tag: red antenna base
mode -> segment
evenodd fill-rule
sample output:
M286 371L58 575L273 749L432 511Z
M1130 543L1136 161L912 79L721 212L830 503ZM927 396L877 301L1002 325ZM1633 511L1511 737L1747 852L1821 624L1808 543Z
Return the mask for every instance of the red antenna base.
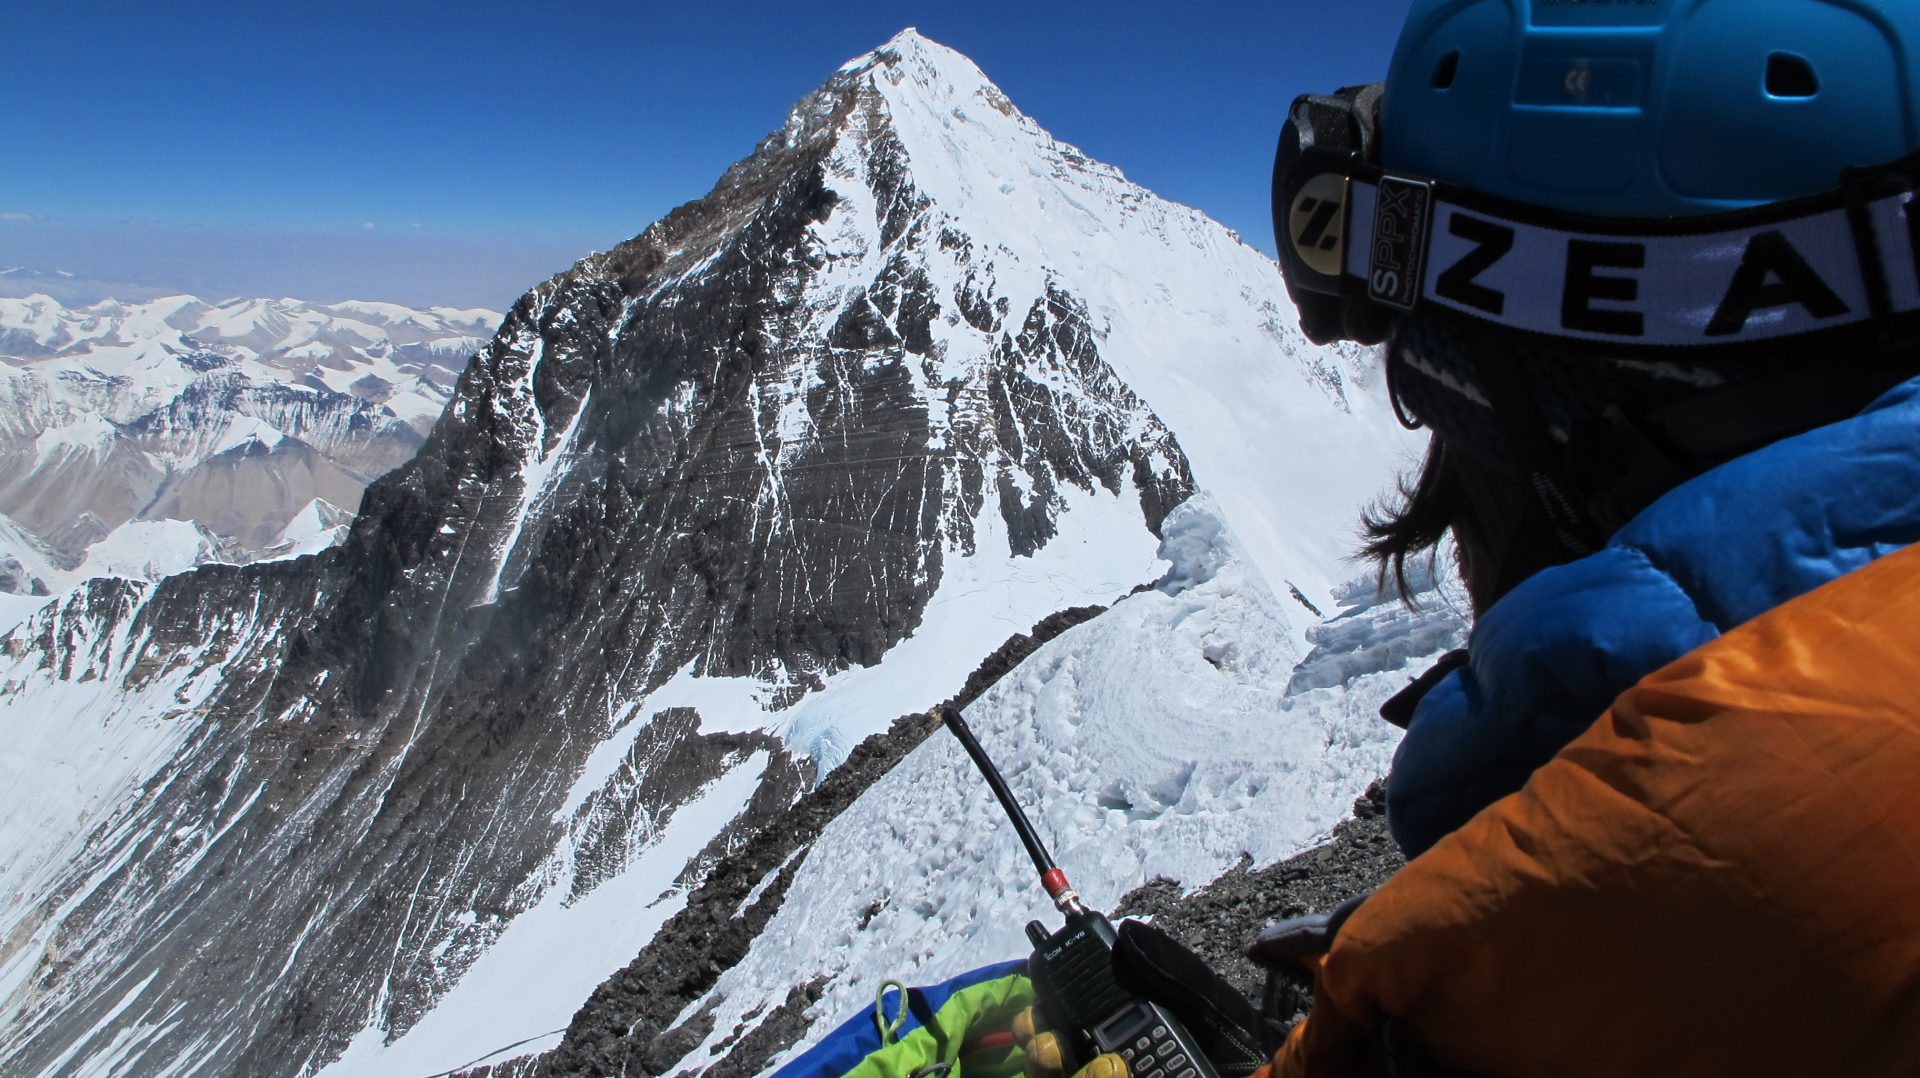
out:
M1070 887L1064 871L1057 867L1046 871L1042 876L1041 882L1049 897L1056 898Z

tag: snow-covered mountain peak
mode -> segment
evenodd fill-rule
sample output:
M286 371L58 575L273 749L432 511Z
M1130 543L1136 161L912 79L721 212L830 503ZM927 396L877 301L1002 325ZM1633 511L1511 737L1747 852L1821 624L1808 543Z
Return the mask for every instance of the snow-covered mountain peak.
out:
M909 262L925 275L934 295L955 297L968 325L993 333L1016 329L1023 305L1061 294L1080 300L1104 361L1177 431L1202 487L1213 488L1243 537L1251 560L1278 591L1296 585L1318 601L1350 574L1351 528L1302 530L1297 521L1350 521L1383 470L1418 444L1402 436L1385 404L1371 352L1357 347L1317 348L1304 339L1273 262L1197 210L1162 199L1050 134L1013 104L970 59L909 29L845 67L791 113L782 147L813 143L823 155L824 185L836 199L829 213L811 226L813 256L827 264L823 276L848 279L845 303L890 259ZM1216 405L1222 391L1254 393L1261 399L1236 422ZM986 294L1014 300L1005 320L966 302ZM1275 468L1310 458L1315 468L1280 485L1267 480ZM1328 421L1323 408L1328 399L1352 421ZM953 340L935 331L934 352Z
M1337 580L1355 511L1414 444L1386 408L1364 353L1308 347L1294 326L1273 266L1228 231L1090 161L1024 116L965 58L906 34L830 79L704 198L533 288L453 386L451 403L411 459L367 487L364 498L316 482L272 518L229 523L292 554L341 525L328 506L360 505L340 547L314 558L206 567L148 588L96 582L0 647L0 731L33 750L0 758L57 764L75 755L73 714L105 749L77 788L31 813L0 813L0 863L32 874L0 895L0 1068L341 1074L444 1073L512 1041L518 1053L549 1046L581 1000L675 915L704 874L775 826L800 792L868 736L1016 663L1041 625L1085 624L981 701L982 730L1038 730L1051 773L1099 828L1147 827L1139 841L1184 849L1210 832L1196 879L1242 851L1254 815L1203 810L1221 797L1339 814L1392 733L1349 734L1406 658L1373 663L1378 685L1305 688L1283 696ZM313 313L276 300L35 314L31 335L45 350L15 374L103 351L83 343L140 319L176 336L142 347L200 393L142 419L140 459L191 449L202 462L175 497L142 499L144 517L201 519L189 509L220 490L277 491L266 480L315 468L304 393L254 394L210 424L248 367L221 350L268 338L323 382L392 312L337 304L317 330ZM1212 760L1230 746L1206 722L1244 727L1272 760L1193 768L1164 750L1110 760L1097 782L1075 724L1124 713L1142 718L1129 737L1178 712ZM926 823L915 846L956 851L937 823L973 794L944 758L918 765L949 776L939 798L886 813ZM904 901L883 913L903 929L957 937L968 921ZM57 426L46 460L77 469L97 458L90 427ZM1378 633L1344 635L1324 669L1366 667ZM818 969L762 960L782 997ZM759 988L729 998L746 1015L766 1016ZM24 402L48 398L44 384L2 379ZM28 504L35 521L67 519L63 506ZM1092 855L1068 833L1055 846L1078 862Z
M1043 160L1054 172L1080 171L1108 182L1126 183L1118 168L1091 159L1075 148L1057 140L1016 106L971 59L908 28L879 48L848 63L819 92L796 107L794 117L805 117L816 99L853 94L862 100L866 114L854 117L851 128L859 133L896 135L913 161L916 175L937 167L971 176L975 171L970 155L982 141L1002 144L1003 150L1021 158ZM934 199L950 213L961 208L950 198ZM1133 186L1130 193L1152 199L1146 191Z
M455 339L475 351L498 324L497 312L439 307L418 310L395 304L364 301L318 304L292 298L237 298L214 303L189 295L166 296L138 304L109 299L81 307L66 307L48 295L38 293L21 298L0 297L0 358L18 364L62 356L91 356L111 364L114 349L151 340L174 352L244 350L265 361L315 340L387 348Z
M914 28L909 27L875 50L844 65L838 77L857 76L877 71L888 84L907 88L933 103L957 106L979 99L992 100L1011 110L1011 103L972 60L960 53L923 36Z

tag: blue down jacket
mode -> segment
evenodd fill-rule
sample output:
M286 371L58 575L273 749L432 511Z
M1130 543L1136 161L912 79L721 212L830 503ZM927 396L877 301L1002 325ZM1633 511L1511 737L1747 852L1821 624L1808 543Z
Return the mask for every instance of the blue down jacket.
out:
M1650 506L1594 555L1537 573L1488 609L1473 629L1466 664L1441 679L1420 699L1393 763L1387 788L1389 829L1408 856L1418 855L1492 802L1522 787L1531 773L1589 726L1634 682L1742 623L1920 538L1920 378L1895 388L1855 417L1768 446L1681 484Z

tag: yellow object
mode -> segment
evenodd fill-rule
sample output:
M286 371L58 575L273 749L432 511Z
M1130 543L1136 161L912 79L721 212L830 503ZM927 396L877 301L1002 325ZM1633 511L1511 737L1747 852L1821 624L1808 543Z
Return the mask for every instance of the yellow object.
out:
M1030 1006L1015 1015L1012 1026L1012 1032L1016 1043L1024 1047L1039 1032L1040 1024L1036 1009Z
M1064 1074L1064 1055L1057 1035L1051 1032L1040 1032L1024 1045L1026 1056L1025 1072L1028 1078L1061 1078Z
M976 1052L962 1060L960 1054L970 1034L1008 1028L1016 1014L1030 1007L1034 998L1030 980L1015 971L968 983L949 995L934 1010L931 1023L903 1029L908 994L921 989L900 990L896 981L882 986L864 1035L869 1047L861 1048L858 1039L842 1050L842 1062L816 1067L806 1073L837 1074L842 1078L927 1078L938 1074L950 1078L1021 1078L1025 1055L1017 1050L1002 1053Z
M1014 1016L1012 1030L1017 1045L1026 1050L1026 1078L1064 1078L1064 1054L1057 1034L1043 1030L1044 1023L1035 1008L1029 1007ZM1120 1056L1110 1053L1099 1056L1074 1073L1073 1078L1130 1078L1130 1070Z
M1116 1054L1109 1053L1098 1056L1075 1074L1074 1078L1130 1078L1130 1071L1125 1061Z

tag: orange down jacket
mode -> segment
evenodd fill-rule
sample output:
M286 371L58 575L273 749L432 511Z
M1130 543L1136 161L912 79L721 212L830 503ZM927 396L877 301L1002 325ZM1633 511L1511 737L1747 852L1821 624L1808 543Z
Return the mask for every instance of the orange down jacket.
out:
M1796 1075L1920 1076L1920 547L1894 552L1741 625L1643 678L1512 794L1493 803L1409 864L1350 916L1317 971L1317 1004L1265 1071L1272 1078L1379 1074L1375 1032L1389 1016L1447 1066L1490 1076Z

